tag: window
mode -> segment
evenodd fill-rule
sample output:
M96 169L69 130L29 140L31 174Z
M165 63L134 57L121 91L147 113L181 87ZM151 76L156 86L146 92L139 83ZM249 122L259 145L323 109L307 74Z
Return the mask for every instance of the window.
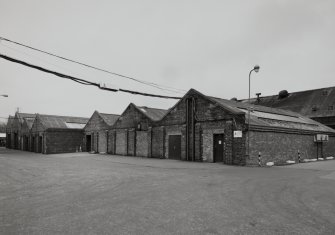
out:
M74 129L82 129L84 128L86 124L80 123L68 122L64 123L66 124L67 128Z

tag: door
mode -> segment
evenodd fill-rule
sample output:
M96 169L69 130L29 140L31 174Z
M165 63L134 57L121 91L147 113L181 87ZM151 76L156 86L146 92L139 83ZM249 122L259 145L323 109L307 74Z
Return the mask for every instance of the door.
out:
M87 152L91 152L91 135L86 135L86 150Z
M224 148L224 134L214 134L214 150L213 148L214 159L213 157L214 162L223 162Z
M169 159L173 159L180 160L181 158L181 135L169 135L169 142L168 157Z
M39 136L38 139L38 153L42 153L42 143L43 139L42 136Z

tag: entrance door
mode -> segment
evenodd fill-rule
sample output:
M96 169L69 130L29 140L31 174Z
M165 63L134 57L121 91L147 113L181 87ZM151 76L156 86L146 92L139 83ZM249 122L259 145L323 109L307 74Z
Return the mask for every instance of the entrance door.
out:
M169 159L173 159L180 160L181 158L181 135L169 135L169 146L168 155Z
M42 153L42 136L39 136L38 141L38 153Z
M87 152L91 152L91 135L86 135L86 150Z
M224 134L214 134L214 147L213 151L214 157L214 162L223 162L224 146Z

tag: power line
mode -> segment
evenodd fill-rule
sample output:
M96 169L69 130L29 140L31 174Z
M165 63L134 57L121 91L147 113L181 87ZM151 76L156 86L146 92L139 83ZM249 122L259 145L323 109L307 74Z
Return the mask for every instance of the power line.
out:
M0 40L3 40L17 45L31 49L57 58L68 61L74 63L93 69L103 72L113 75L132 80L133 81L140 83L157 88L163 90L165 90L179 93L186 92L185 90L173 88L172 87L164 86L154 83L141 80L128 76L127 76L117 73L104 69L84 63L61 56L57 55L53 53L49 52L30 46L26 45L22 43L11 40L0 36Z
M123 89L115 89L106 87L100 84L89 81L61 73L54 71L35 65L14 58L1 54L0 53L0 58L16 63L32 68L48 73L67 79L71 80L78 83L85 85L89 85L98 87L99 89L111 91L116 92L121 91L119 92L124 92L132 94L161 98L177 99L181 99L181 97L167 96L158 95L154 94L147 93L135 91Z

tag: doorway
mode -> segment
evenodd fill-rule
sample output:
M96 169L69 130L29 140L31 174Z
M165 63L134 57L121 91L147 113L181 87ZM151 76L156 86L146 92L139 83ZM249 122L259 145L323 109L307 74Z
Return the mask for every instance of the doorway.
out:
M169 135L169 141L168 157L169 159L173 159L180 160L181 158L181 135Z
M224 134L214 134L213 138L214 140L214 147L213 152L214 156L213 158L214 162L223 162L224 156Z
M91 135L86 135L86 150L87 152L91 152Z

